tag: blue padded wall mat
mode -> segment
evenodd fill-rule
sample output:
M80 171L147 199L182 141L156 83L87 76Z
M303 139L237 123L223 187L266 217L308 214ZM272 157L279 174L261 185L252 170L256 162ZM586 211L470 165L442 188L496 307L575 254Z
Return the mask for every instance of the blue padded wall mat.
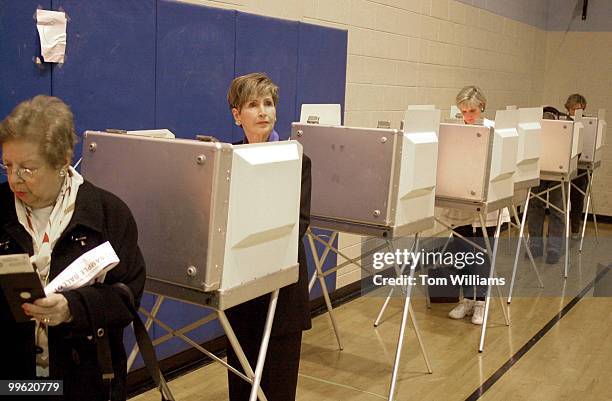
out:
M39 5L47 9L51 8L50 0L0 0L0 76L0 120L4 119L19 102L39 94L51 94L51 65L37 66L34 62L34 58L40 55L40 46L35 18L36 10Z
M265 72L279 87L279 102L276 107L277 113L277 121L275 127L281 138L286 139L290 137L291 129L291 124L294 120L295 111L298 41L298 22L290 21L238 12L236 18L236 76L242 75L253 72ZM243 130L234 128L234 141L240 141L243 136Z
M225 142L231 142L233 120L227 104L226 95L229 85L234 76L235 38L235 11L177 3L170 1L159 1L158 6L157 49L157 84L156 127L171 129L178 137L193 139L196 134L212 135Z
M119 128L123 129L170 128L178 137L191 138L196 134L213 135L224 141L242 140L242 130L234 126L226 100L226 92L232 77L256 71L266 72L281 88L276 127L282 139L290 137L290 123L298 119L301 103L344 103L344 79L346 72L346 32L296 22L165 0L111 0L104 2L89 0L0 0L0 63L3 73L0 83L0 111L3 117L20 101L40 93L54 94L72 106L79 135L86 129ZM65 10L69 18L66 63L61 66L46 64L40 70L31 59L40 53L34 15L38 4L47 9ZM157 316L177 330L207 315L209 310L177 301L165 300ZM222 332L217 322L211 322L204 327L192 330L188 336L200 343L219 336ZM191 346L175 338L155 348L161 359ZM164 336L167 332L155 323L151 331L153 339ZM130 349L133 342L131 330L126 330L126 349ZM154 297L148 293L143 300L143 306L152 307ZM335 286L335 273L326 279L331 292ZM330 255L324 269L335 265L335 255ZM320 293L317 283L310 297L317 297ZM309 255L309 271L313 272L314 266ZM78 147L75 157L81 155Z
M64 66L53 68L52 94L61 98L70 105L75 116L77 134L81 135L84 130L103 130L108 128L131 129L151 129L154 125L156 0L118 0L106 1L84 0L53 0L53 10L63 9L68 15L66 60ZM78 148L74 158L81 154Z
M297 84L297 92L295 121L299 121L301 105L305 103L340 103L342 110L341 117L343 122L346 79L347 45L348 32L341 30L299 22L299 46Z

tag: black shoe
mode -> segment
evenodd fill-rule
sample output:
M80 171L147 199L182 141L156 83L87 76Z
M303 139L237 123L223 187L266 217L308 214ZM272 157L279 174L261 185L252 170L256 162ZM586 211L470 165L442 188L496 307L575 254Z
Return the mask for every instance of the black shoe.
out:
M553 251L549 251L547 254L546 260L546 264L555 264L559 261L560 257L560 253Z

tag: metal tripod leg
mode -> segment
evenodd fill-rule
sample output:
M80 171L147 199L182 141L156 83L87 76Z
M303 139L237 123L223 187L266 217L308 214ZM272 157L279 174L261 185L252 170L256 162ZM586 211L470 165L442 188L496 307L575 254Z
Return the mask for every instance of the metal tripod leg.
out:
M479 346L479 352L483 352L484 348L484 343L488 319L488 315L490 304L491 291L491 287L490 282L487 289L487 294L485 300L485 308L482 328ZM489 281L494 276L498 244L499 244L499 238L501 223L501 213L499 213L498 218L496 229L494 236L494 240L495 240L490 260L491 260L491 263L489 275ZM481 225L486 235L486 226L484 218L482 214L479 214ZM490 245L486 236L487 246L488 250L491 250ZM505 315L505 309L503 309L504 313ZM503 302L502 305L503 308Z
M163 395L166 400L171 401L175 401L175 399L164 377L160 370L159 376L160 374L160 391Z
M263 336L261 343L256 365L249 401L257 401L258 390L259 390L268 347L273 323L279 293L279 289L276 289L271 296L270 302L266 319Z
M241 346L224 312L218 310L217 312L219 320L236 355L243 369L250 381L254 381L255 374L251 367ZM259 385L252 388L258 388L257 393L260 401L268 401L264 394ZM276 290L277 294L278 297L278 290Z
M328 242L324 243L325 249L319 260L320 265L323 266L326 259L328 255L331 250L331 245L337 236L339 232L333 231ZM317 270L315 269L311 278L309 284L308 288L310 292L314 286L319 275ZM314 250L311 248L313 258L318 258L317 253L313 253L316 251L316 247ZM309 228L307 235L315 235Z
M389 291L387 296L380 310L374 323L374 327L378 327L378 326L394 292L395 288L393 285ZM396 277L400 277L403 273L405 269L406 265L405 264L399 269L396 263L393 268L396 270ZM417 243L416 239L412 246L410 251L413 252L416 250ZM386 240L389 251L392 252L392 246L390 241Z
M586 193L586 205L582 228L581 233L581 240L580 242L579 253L581 253L583 248L583 244L585 235L586 226L588 218L589 210L589 206L591 206L591 214L593 215L595 230L595 235L597 243L598 241L598 230L595 211L593 206L591 205L592 197L592 185L593 175L590 169L587 170L588 182Z
M568 278L569 253L570 223L570 215L569 217L570 205L571 183L568 183L567 195L565 191L565 186L562 181L561 186L563 203L564 209L565 231L565 244L564 267L564 278Z
M591 197L591 213L593 217L594 222L595 234L596 241L597 243L599 242L598 240L599 238L598 233L597 214L596 216L595 210L594 201L592 193L592 185L591 187L591 193L590 191ZM593 179L591 175L591 180ZM591 173L591 174L595 174L593 173L595 172Z
M532 254L524 235L524 231L531 191L530 188L524 206L522 219L520 223L519 237L517 241L517 245L509 292L507 303L511 303L516 274L522 241L525 245L525 248L530 260L532 266L535 272L541 288L543 288L543 283ZM518 214L514 205L512 208L515 220L519 222Z
M412 285L408 284L406 290L404 304L400 329L393 370L390 386L388 401L392 401L394 398L396 388L399 365L401 358L401 353L407 320L408 316L411 312L410 304L410 300L412 289ZM411 282L415 272L416 264L412 262L410 269L409 279ZM424 347L422 347L423 354L428 367L429 372L431 373L431 369L428 360ZM419 238L417 233L415 236L415 248L418 249ZM415 324L415 330L417 333L417 338L420 338L418 327ZM413 324L415 321L413 317Z
M492 265L494 260L492 256L492 249L487 232L485 225L481 225L481 228L485 242L488 257L491 264L491 269L493 269ZM504 318L506 326L510 326L510 321L504 304L502 299L503 297L501 290L499 286L495 286L498 294L498 299ZM501 211L499 211L498 217L498 224L497 228L501 231ZM497 277L496 271L492 270L491 278L495 277ZM484 222L484 216L480 215L479 216L481 219L481 223ZM497 238L495 244L498 245ZM488 287L490 288L490 284Z
M308 233L307 237L310 245L316 270L316 274L319 280L322 292L328 312L332 325L338 344L340 350L343 350L343 346L337 324L333 313L333 309L329 295L329 293L325 279L322 269L322 265L317 255L318 255L314 241L312 237L313 233Z
M411 318L411 321L415 330L418 342L422 352L422 354L428 370L428 373L432 374L433 372L429 358L427 353L425 347L416 319L411 303L409 303L409 314Z

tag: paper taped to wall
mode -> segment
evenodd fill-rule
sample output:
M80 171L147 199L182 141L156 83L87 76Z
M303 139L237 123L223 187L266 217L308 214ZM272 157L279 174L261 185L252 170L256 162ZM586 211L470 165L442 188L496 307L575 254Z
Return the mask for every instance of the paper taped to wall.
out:
M36 15L37 23L37 27L39 34L41 46L41 53L45 62L63 63L65 54L67 34L66 33L67 18L64 12L53 11L38 9Z

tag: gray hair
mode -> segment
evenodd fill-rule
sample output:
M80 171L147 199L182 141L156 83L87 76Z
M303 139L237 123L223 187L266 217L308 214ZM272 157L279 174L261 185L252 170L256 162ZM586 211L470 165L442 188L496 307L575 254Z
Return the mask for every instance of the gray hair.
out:
M75 132L73 115L69 107L60 98L43 95L39 95L17 105L13 110L0 124L0 145L12 140L22 140L39 144L40 153L50 165L57 168L63 166L66 162L70 162L77 139Z
M481 89L476 86L471 85L463 88L461 90L456 97L456 104L458 107L462 104L466 104L470 106L478 107L482 111L484 111L486 107L486 99Z

